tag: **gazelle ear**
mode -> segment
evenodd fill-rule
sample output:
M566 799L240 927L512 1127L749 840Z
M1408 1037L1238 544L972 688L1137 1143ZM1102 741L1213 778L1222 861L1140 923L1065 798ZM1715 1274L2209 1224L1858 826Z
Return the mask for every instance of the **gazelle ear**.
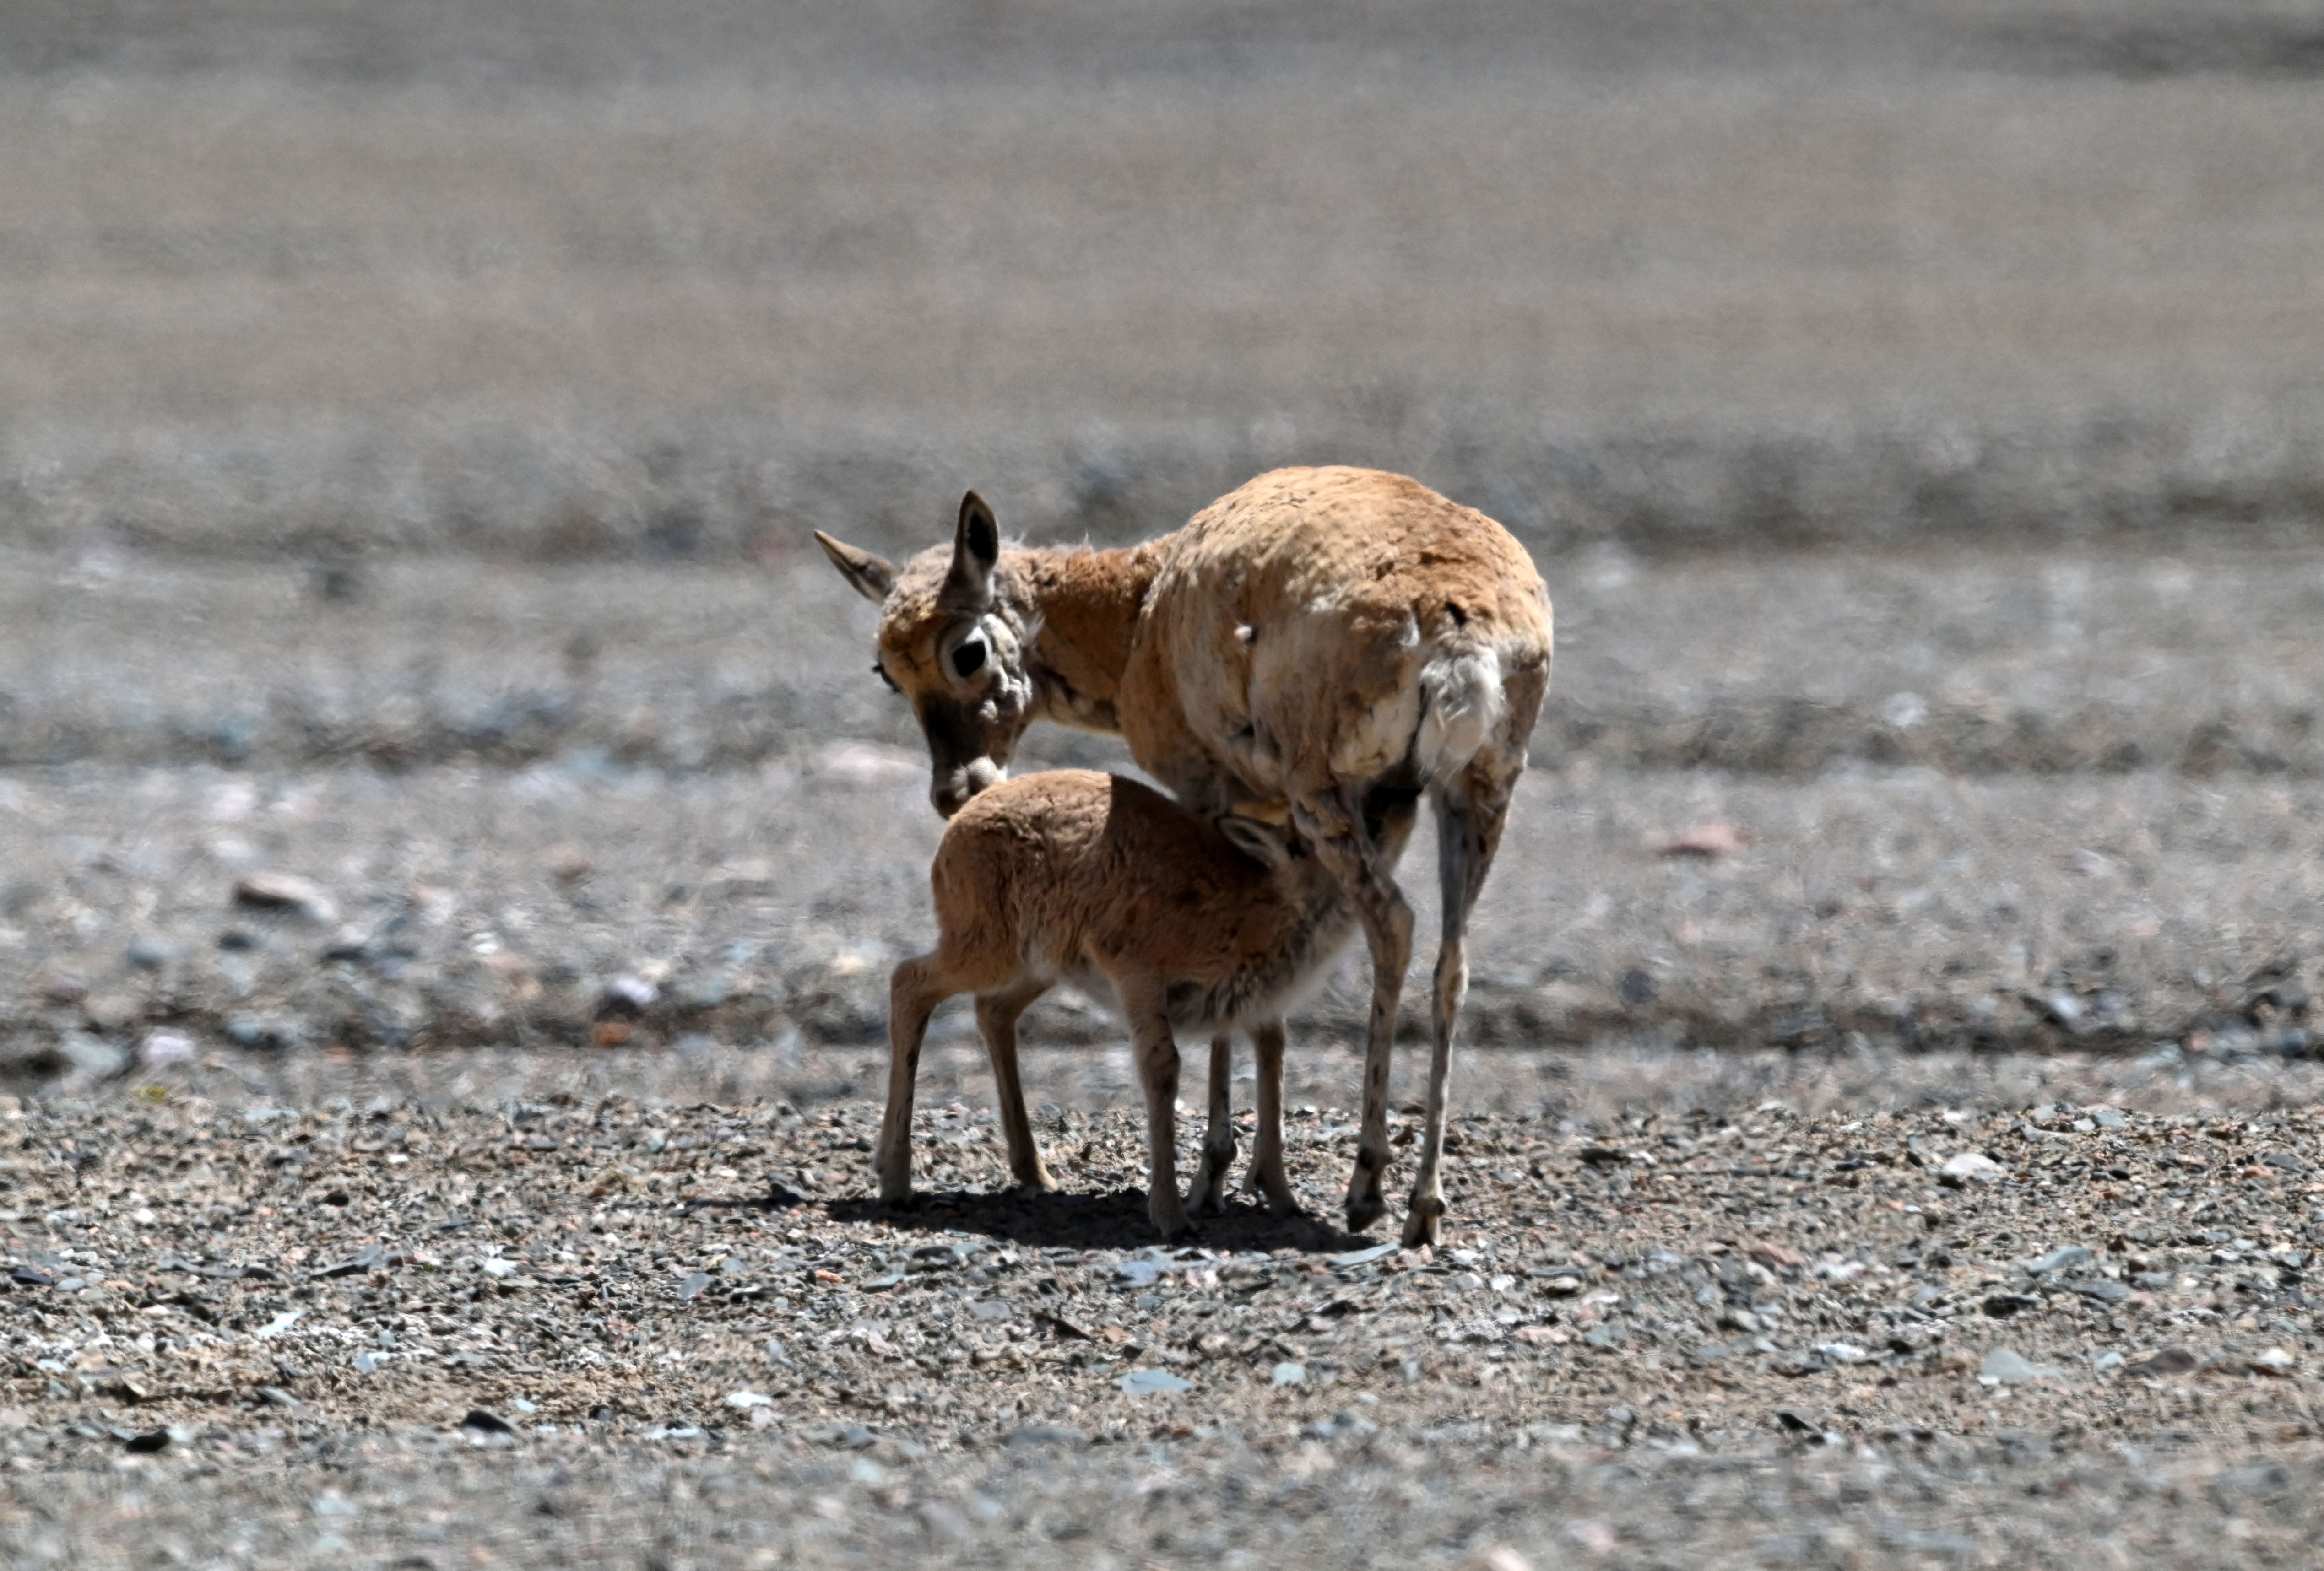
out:
M821 531L814 531L814 537L841 574L862 596L876 603L883 602L897 580L897 569L885 558L843 543Z
M1217 826L1229 841L1251 861L1270 869L1280 869L1292 859L1288 835L1280 827L1239 814L1226 813L1215 820Z
M992 509L973 490L965 494L961 505L953 557L941 597L948 603L982 608L991 603L991 576L1000 555L1000 533Z

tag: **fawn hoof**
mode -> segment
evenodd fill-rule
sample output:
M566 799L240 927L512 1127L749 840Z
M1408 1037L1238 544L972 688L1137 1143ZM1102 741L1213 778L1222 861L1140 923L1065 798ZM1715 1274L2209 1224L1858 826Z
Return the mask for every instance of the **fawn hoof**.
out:
M1246 1192L1262 1199L1268 1216L1278 1218L1293 1218L1306 1215L1287 1181L1278 1173L1263 1177L1254 1172L1248 1180L1245 1186Z
M1387 1206L1383 1198L1377 1194L1351 1195L1346 1203L1347 1229L1352 1233L1362 1233L1386 1213Z
M1439 1242L1442 1218L1446 1208L1441 1198L1415 1200L1407 1216L1401 1240L1403 1248L1413 1249L1424 1245L1434 1245Z
M1187 1203L1193 1213L1201 1216L1222 1216L1226 1209L1227 1171L1225 1166L1213 1167L1206 1165L1196 1176L1187 1195Z

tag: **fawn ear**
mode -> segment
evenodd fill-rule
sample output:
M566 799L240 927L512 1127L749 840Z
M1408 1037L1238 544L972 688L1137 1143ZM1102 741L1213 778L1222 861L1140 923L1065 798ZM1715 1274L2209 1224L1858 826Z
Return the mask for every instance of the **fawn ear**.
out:
M1243 854L1256 863L1271 870L1284 868L1292 859L1288 834L1278 826L1238 814L1226 813L1215 821L1222 833Z
M876 603L883 602L897 580L897 568L884 558L844 543L822 532L814 531L814 537L841 574L863 597Z
M991 602L991 576L1000 555L1000 535L996 518L989 505L973 490L966 493L961 505L953 557L942 594L946 603L983 609Z

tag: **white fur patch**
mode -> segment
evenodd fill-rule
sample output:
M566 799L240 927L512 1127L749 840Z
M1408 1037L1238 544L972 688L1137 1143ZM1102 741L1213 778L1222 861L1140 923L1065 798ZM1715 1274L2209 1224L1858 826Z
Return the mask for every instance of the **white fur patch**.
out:
M1447 779L1466 767L1485 746L1503 721L1507 707L1499 660L1495 651L1488 648L1437 655L1421 669L1418 684L1425 704L1416 744L1417 761L1425 778L1433 784Z

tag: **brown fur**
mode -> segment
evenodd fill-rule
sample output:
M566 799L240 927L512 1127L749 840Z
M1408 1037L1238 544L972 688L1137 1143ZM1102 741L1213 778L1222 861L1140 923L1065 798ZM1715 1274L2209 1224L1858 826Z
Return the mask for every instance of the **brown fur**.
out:
M891 978L891 1073L877 1163L883 1199L896 1203L908 1197L910 1117L918 1055L930 1014L945 998L971 992L995 1076L1012 1174L1024 1188L1053 1189L1024 1110L1016 1057L1016 1021L1025 1007L1061 979L1116 1001L1132 1031L1150 1118L1149 1212L1167 1236L1187 1230L1173 1167L1178 1059L1173 1025L1213 1032L1210 1135L1193 1197L1197 1210L1216 1208L1235 1149L1226 1101L1226 1031L1239 1026L1251 1034L1259 1055L1259 1125L1250 1181L1279 1212L1296 1209L1282 1165L1280 1086L1284 1007L1326 967L1354 931L1354 915L1334 876L1277 835L1262 866L1219 829L1139 783L1088 771L1062 769L1001 782L980 794L950 821L930 873L940 939L935 951L900 963ZM1381 825L1382 838L1400 845L1412 822L1407 813Z
M1551 611L1545 587L1522 547L1493 521L1402 476L1349 467L1273 471L1217 501L1176 534L1124 551L1002 550L990 510L971 492L952 547L927 551L902 570L818 535L843 575L883 605L880 665L913 703L931 747L934 801L947 814L1000 777L1021 730L1035 718L1122 734L1139 763L1196 813L1290 822L1342 883L1364 928L1375 970L1360 1146L1347 1203L1351 1226L1364 1227L1382 1212L1389 1049L1411 940L1412 914L1365 822L1379 801L1429 794L1437 812L1445 920L1433 992L1428 1115L1405 1241L1433 1240L1443 1210L1438 1170L1451 1045L1466 983L1464 925L1493 857L1551 671ZM970 674L946 668L951 654L972 642L988 657Z

